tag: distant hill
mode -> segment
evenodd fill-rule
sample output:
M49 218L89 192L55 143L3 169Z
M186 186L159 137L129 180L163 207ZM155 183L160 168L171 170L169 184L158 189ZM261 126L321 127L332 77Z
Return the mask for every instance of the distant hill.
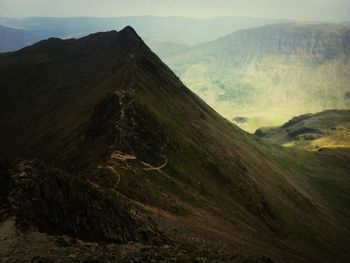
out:
M181 44L172 42L168 42L160 39L146 39L145 41L147 44L152 50L154 52L157 54L161 54L162 57L170 57L175 56L180 53L186 51L190 46L185 44Z
M261 128L255 131L255 135L266 139L270 141L290 147L300 148L310 150L319 150L323 148L344 147L350 147L350 110L329 110L314 114L307 114L292 118L291 120L279 127Z
M276 23L286 22L288 20L241 17L221 17L206 19L198 19L183 17L167 17L145 16L136 16L132 17L111 17L107 18L99 17L83 17L61 18L38 17L20 18L0 18L0 24L10 27L40 32L46 37L58 37L63 38L80 37L94 32L113 30L119 30L129 25L133 26L140 34L145 39L161 39L167 42L172 42L184 44L196 44L212 40L240 29Z
M76 261L80 262L129 261L150 262L154 261L213 262L219 260L228 262L349 262L350 224L350 192L349 162L344 161L350 154L346 149L317 152L296 151L274 145L245 132L222 117L186 87L172 71L147 46L130 26L118 32L97 33L78 39L65 40L53 38L40 42L16 52L0 54L0 156L4 161L0 163L0 232L5 238L0 238L0 257L10 262Z
M22 30L6 27L0 25L0 52L5 52L17 50L24 47L34 43L43 38L38 33L29 31Z
M244 122L237 123L244 129L252 131L261 126L268 126L281 124L288 118L308 112L317 112L327 109L335 109L349 108L350 78L350 27L333 24L301 23L286 23L253 28L238 31L214 41L195 46L171 55L164 53L159 48L158 53L180 77L188 87L229 120L234 121L238 118L244 118Z

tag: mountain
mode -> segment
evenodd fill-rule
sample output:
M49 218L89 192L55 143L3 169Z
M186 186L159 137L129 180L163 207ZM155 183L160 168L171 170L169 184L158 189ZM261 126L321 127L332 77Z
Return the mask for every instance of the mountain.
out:
M276 146L243 131L222 117L182 84L178 78L146 45L130 26L120 31L93 34L79 39L49 39L15 52L0 54L0 119L2 127L0 131L1 157L8 159L0 165L0 236L0 258L8 262L26 260L34 262L57 261L140 261L209 261L220 260L226 262L348 262L350 255L348 249L350 238L349 190L350 186L348 150L344 149L317 152L301 152Z
M135 16L133 17L78 17L66 18L40 17L18 18L0 18L0 24L10 27L39 32L43 37L42 39L50 37L59 37L64 38L79 37L100 31L115 30L119 30L128 25L132 25L140 34L145 39L161 39L167 42L171 42L185 44L196 44L212 40L230 33L239 29L247 28L255 26L285 22L287 20L243 17L221 17L206 19L198 19L183 17L167 17L145 16Z
M272 127L260 128L255 131L255 135L269 140L276 143L291 147L294 147L311 150L319 150L326 147L328 148L333 147L350 147L349 137L350 138L350 110L328 110L315 114L306 114L299 116L293 118L281 126L279 127Z
M17 50L25 46L27 46L36 42L41 39L39 35L33 32L5 27L0 25L0 52L4 52Z
M188 87L202 98L217 111L246 130L251 131L263 126L274 126L279 125L289 118L308 112L317 112L328 109L346 109L350 107L348 98L350 78L349 72L350 44L350 27L333 24L300 23L286 23L241 30L211 42L205 43L171 55L160 52L160 56L180 77Z
M189 45L181 44L173 42L168 42L161 39L146 39L145 41L146 43L152 50L154 52L157 54L161 54L162 57L170 57L175 56L180 53L187 51L190 46Z

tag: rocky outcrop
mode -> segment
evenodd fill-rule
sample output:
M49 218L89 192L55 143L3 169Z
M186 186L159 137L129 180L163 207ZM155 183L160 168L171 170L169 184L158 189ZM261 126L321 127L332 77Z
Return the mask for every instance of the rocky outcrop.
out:
M294 117L284 124L283 123L282 128L287 128L292 126L304 120L306 120L312 117L314 115L312 114L305 114L298 116Z
M35 161L16 161L1 165L1 201L8 215L15 216L17 226L23 230L30 226L34 226L43 232L53 234L64 234L78 237L82 239L97 241L111 241L122 243L132 241L153 242L157 236L150 223L145 220L130 215L130 208L128 203L114 191L94 186L76 177L67 175L59 170L50 168Z
M169 138L166 134L162 123L154 118L142 105L125 92L119 91L114 94L109 94L96 106L92 115L89 120L88 126L83 140L82 147L87 147L96 152L100 151L102 155L108 153L110 156L111 150L115 150L120 151L134 155L145 161L160 163L163 161L162 152L169 143Z

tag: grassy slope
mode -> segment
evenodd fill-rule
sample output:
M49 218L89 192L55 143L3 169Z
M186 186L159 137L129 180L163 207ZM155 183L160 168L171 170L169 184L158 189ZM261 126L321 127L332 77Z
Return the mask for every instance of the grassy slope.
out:
M113 163L121 178L117 189L122 194L139 203L153 213L161 210L160 219L166 221L176 217L177 225L190 224L183 236L208 233L209 237L218 239L236 248L241 246L243 251L255 255L268 255L276 260L291 261L346 261L348 257L346 246L350 239L348 210L349 168L345 160L348 153L305 153L284 149L267 143L242 131L220 116L195 95L183 86L176 76L127 29L121 32L90 36L84 40L74 41L51 40L10 55L1 56L2 104L4 108L0 120L5 124L1 134L2 156L13 156L36 157L102 184L112 185L111 173L107 168L112 150L121 150L136 157L133 161ZM162 162L162 155L169 161L161 171L145 171L142 160L158 167ZM114 127L114 120L126 130L125 137L118 134L109 134L109 123ZM105 99L107 93L113 94L115 90L131 101L130 108L124 108L128 104L117 95L109 95L112 99ZM115 119L114 112L127 114L125 120ZM97 130L86 131L91 123ZM17 77L24 72L23 78ZM98 165L105 168L95 169ZM88 142L91 133L92 142ZM226 236L217 233L226 232Z
M189 196L184 197L194 201L194 205L207 209L217 208L212 211L227 219L241 230L252 226L260 234L252 233L247 229L246 236L250 242L254 243L253 236L258 235L262 243L268 242L269 238L259 231L261 222L266 226L281 234L281 239L303 239L308 241L301 246L308 244L322 247L322 242L326 239L327 246L331 246L331 239L338 240L346 237L348 217L340 207L347 207L347 200L346 193L349 189L348 167L345 166L346 157L330 155L333 162L323 163L327 157L314 155L303 156L304 153L287 152L261 143L254 138L243 134L226 121L213 112L214 116L206 115L190 116L190 109L177 122L173 115L170 120L165 116L157 115L167 127L172 127L172 131L179 131L174 139L185 149L169 160L175 161L174 168L170 166L169 176L173 177L174 171L180 178L180 189L187 189ZM168 104L164 105L156 98L145 105L157 105L153 112L161 112L165 107L170 108ZM187 103L180 101L175 101L172 95L169 99L181 109L186 108ZM187 127L177 127L184 121L191 124ZM324 224L323 232L328 234L319 233L319 226ZM328 174L337 174L336 179ZM336 216L341 209L342 216ZM175 187L174 195L179 196ZM205 136L206 140L201 140L201 136ZM195 190L201 188L200 194ZM340 168L334 169L335 164ZM249 222L246 227L244 222ZM154 83L154 80L146 83Z
M262 133L259 136L274 142L288 147L292 147L309 150L318 150L321 148L330 148L349 147L350 145L349 139L350 117L350 110L330 110L314 114L304 115L294 118L280 127L261 128L256 131L256 134ZM304 118L301 116L307 116ZM299 121L293 121L299 119Z

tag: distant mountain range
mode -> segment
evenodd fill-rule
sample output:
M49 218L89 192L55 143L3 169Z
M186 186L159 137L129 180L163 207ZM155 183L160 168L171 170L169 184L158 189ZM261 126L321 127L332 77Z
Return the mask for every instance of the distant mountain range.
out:
M153 51L159 55L175 72L187 86L221 114L247 131L254 132L258 127L279 125L294 116L310 112L317 112L329 109L346 109L350 107L349 70L349 27L345 22L340 24L305 23L286 23L278 24L281 20L273 20L238 17L224 17L212 19L195 19L176 17L146 17L94 18L0 18L0 23L21 29L0 29L0 50L5 51L15 50L42 39L53 37L71 38L85 35L92 32L120 28L128 24L135 25ZM214 40L195 45L192 44L209 40Z
M202 42L209 41L233 32L240 29L276 23L286 22L287 20L241 17L220 17L208 19L198 19L182 17L167 17L145 16L137 16L133 17L112 17L108 18L94 17L53 18L45 17L15 18L0 18L0 25L23 30L35 31L44 38L53 37L67 38L78 37L101 31L115 30L119 30L129 25L133 26L140 34L144 39L160 39L165 41L186 44L197 44Z
M0 164L0 249L1 259L10 262L56 262L153 261L200 262L220 260L226 262L349 262L350 224L350 176L349 150L344 149L316 152L296 151L275 145L243 131L222 117L186 87L172 71L146 45L131 26L122 30L94 34L78 39L63 40L52 38L15 52L0 54L0 123L0 155L3 160Z
M309 112L316 112L327 109L338 109L350 107L348 96L350 92L350 27L332 24L302 23L289 23L264 26L238 31L216 40L185 49L181 48L174 52L169 53L165 45L156 45L154 51L177 73L187 86L221 114L232 121L240 120L239 125L246 130L253 131L258 127L265 126L277 125L294 116Z
M29 31L21 30L5 27L0 25L0 52L3 52L14 51L29 45L33 44L38 41L43 39L43 35L42 37L39 33Z

